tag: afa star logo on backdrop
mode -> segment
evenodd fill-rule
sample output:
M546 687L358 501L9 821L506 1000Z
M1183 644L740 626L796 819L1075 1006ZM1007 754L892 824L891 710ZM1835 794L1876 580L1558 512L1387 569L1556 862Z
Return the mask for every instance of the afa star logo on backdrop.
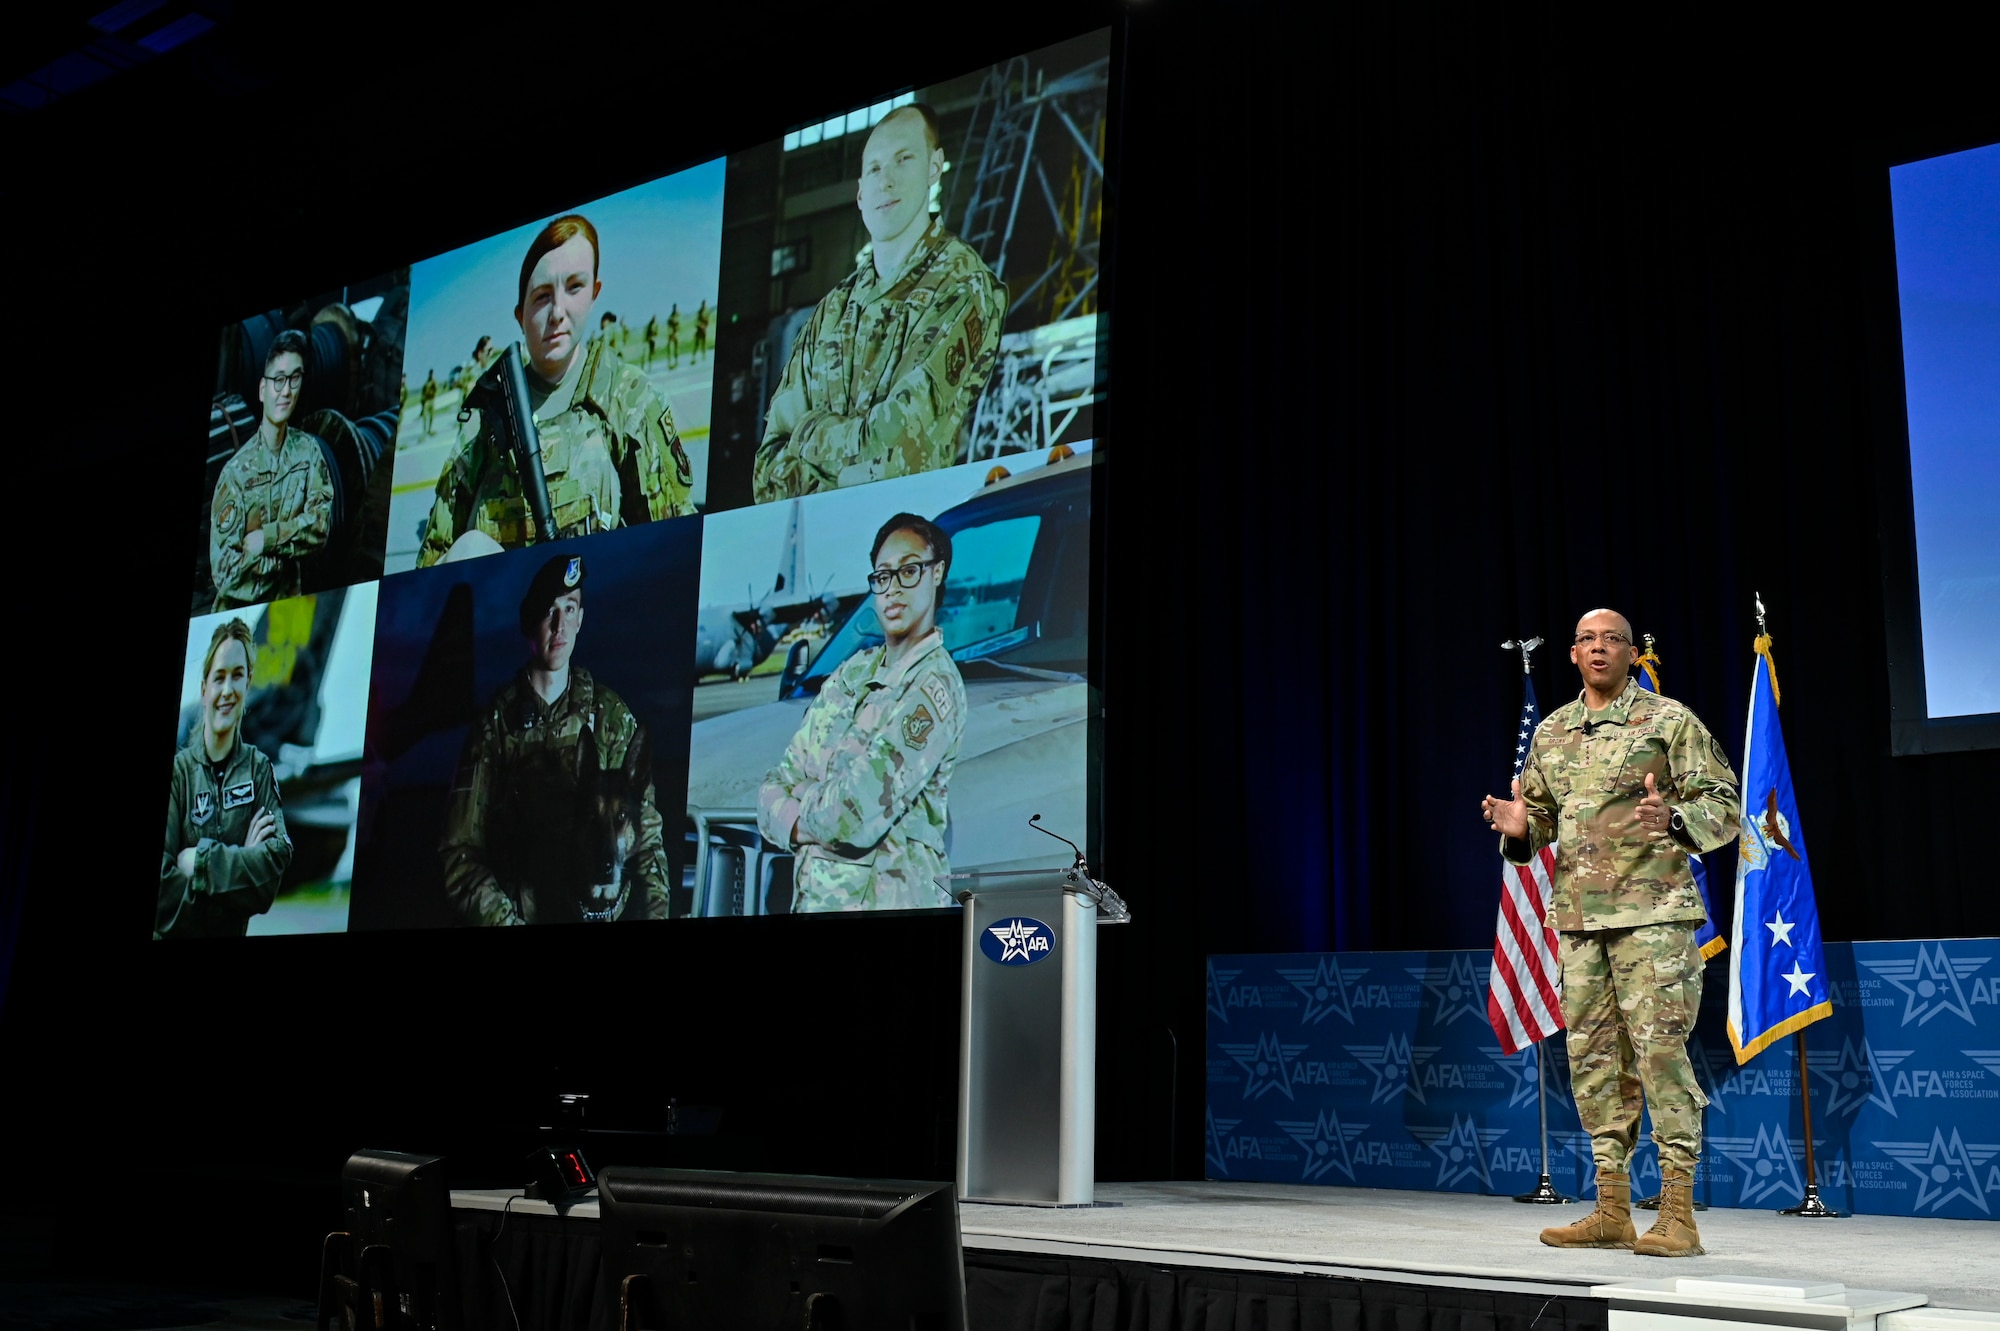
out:
M1343 1124L1335 1110L1329 1108L1321 1111L1315 1119L1308 1121L1275 1121L1274 1125L1300 1145L1304 1158L1301 1181L1310 1181L1337 1169L1352 1184L1355 1180L1351 1144L1361 1136L1369 1124Z
M1912 1207L1913 1213L1928 1207L1935 1212L1954 1199L1962 1196L1983 1214L1992 1214L1978 1170L2000 1152L2000 1144L1964 1143L1955 1125L1947 1142L1942 1128L1936 1128L1929 1142L1876 1141L1871 1144L1911 1171L1919 1181L1918 1193Z
M1560 1131L1552 1130L1548 1134L1552 1158L1566 1154L1577 1160L1579 1165L1578 1186L1579 1193L1594 1188L1596 1164L1590 1134L1580 1131Z
M1535 1046L1531 1046L1512 1056L1508 1056L1497 1046L1480 1046L1477 1051L1510 1078L1506 1104L1510 1109L1534 1103L1537 1092L1536 1068L1537 1058ZM1558 1095L1567 1093L1568 1082L1559 1069L1553 1069L1552 1082L1559 1088Z
M1207 1165L1217 1175L1226 1177L1228 1173L1223 1138L1232 1133L1242 1120L1238 1118L1217 1118L1211 1109L1207 1110L1205 1128L1205 1160Z
M1207 998L1209 1014L1225 1024L1229 1021L1226 1005L1225 987L1233 983L1242 973L1242 969L1218 969L1211 957L1207 964Z
M1313 969L1277 969L1276 974L1297 989L1307 1001L1301 1019L1302 1024L1316 1024L1330 1015L1338 1015L1351 1025L1354 1021L1350 986L1358 983L1368 972L1367 967L1344 970L1333 955L1323 955Z
M1419 981L1436 997L1438 1005L1434 1018L1434 1025L1446 1026L1469 1014L1482 1025L1485 1021L1487 993L1484 976L1476 972L1470 954L1458 954L1447 967L1406 967L1408 974Z
M1347 1050L1374 1073L1376 1080L1370 1096L1370 1104L1391 1100L1406 1093L1420 1103L1426 1102L1420 1076L1422 1070L1439 1051L1441 1046L1412 1046L1405 1035L1390 1036L1386 1044L1377 1046L1346 1046Z
M1864 1036L1858 1049L1851 1038L1844 1039L1839 1053L1808 1050L1808 1068L1812 1075L1825 1083L1824 1112L1829 1115L1854 1114L1862 1105L1872 1103L1893 1116L1900 1116L1891 1096L1887 1074L1913 1054L1914 1050L1876 1050Z
M1288 1099L1294 1098L1289 1065L1307 1048L1307 1044L1283 1044L1275 1033L1267 1032L1259 1037L1255 1044L1224 1043L1216 1046L1246 1071L1246 1080L1241 1095L1246 1101L1259 1098L1274 1089Z
M1741 1205L1758 1205L1772 1196L1794 1201L1805 1194L1798 1163L1804 1154L1803 1146L1794 1146L1787 1135L1776 1125L1760 1124L1754 1137L1710 1137L1713 1147L1740 1168L1744 1177L1737 1202Z
M1860 962L1907 996L1902 1025L1915 1021L1921 1027L1940 1014L1949 1013L1977 1026L1961 984L1991 960L1990 956L1953 958L1942 944L1920 944L1913 958Z
M1449 1127L1411 1125L1408 1131L1438 1156L1441 1168L1434 1187L1445 1188L1465 1178L1477 1179L1485 1192L1493 1192L1493 1186L1487 1163L1490 1147L1509 1131L1504 1128L1477 1128L1469 1115L1455 1115Z
M1717 1113L1727 1114L1724 1087L1728 1077L1734 1073L1738 1066L1733 1052L1726 1048L1712 1051L1699 1036L1691 1034L1687 1044L1688 1057L1697 1077L1697 1083L1707 1096L1710 1109Z

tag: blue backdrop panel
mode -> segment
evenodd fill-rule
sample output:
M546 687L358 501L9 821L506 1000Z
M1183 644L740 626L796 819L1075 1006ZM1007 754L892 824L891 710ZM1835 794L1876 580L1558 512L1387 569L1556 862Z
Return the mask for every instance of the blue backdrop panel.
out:
M1507 1058L1485 1019L1488 951L1214 956L1208 960L1206 1168L1210 1178L1502 1194L1528 1191L1540 1173L1534 1050ZM1867 1213L2000 1219L2000 939L1826 944L1835 1014L1807 1029L1816 1158L1822 1195L1838 1209ZM1739 1068L1724 1031L1726 952L1708 965L1700 1020L1689 1051L1710 1101L1695 1196L1713 1206L1785 1207L1801 1197L1805 1154L1794 1042L1788 1038ZM1568 1063L1559 1038L1546 1041L1550 1174L1563 1191L1590 1196L1595 1169L1568 1091ZM1645 1137L1632 1164L1635 1195L1658 1192L1657 1152Z

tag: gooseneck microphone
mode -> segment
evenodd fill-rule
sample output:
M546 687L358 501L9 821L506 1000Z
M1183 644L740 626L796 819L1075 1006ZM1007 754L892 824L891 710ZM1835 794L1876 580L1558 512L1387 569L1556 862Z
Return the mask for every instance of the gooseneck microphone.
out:
M1086 877L1088 868L1085 855L1074 842L1040 825L1041 814L1037 813L1032 815L1029 821L1031 827L1068 845L1075 853L1075 860L1072 866L1072 871L1084 873Z

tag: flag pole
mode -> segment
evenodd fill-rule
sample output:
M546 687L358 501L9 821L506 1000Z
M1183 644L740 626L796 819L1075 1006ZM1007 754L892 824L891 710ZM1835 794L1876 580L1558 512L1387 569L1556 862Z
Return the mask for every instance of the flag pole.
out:
M1803 1116L1806 1173L1803 1198L1799 1206L1779 1210L1778 1215L1820 1219L1845 1218L1843 1214L1827 1206L1820 1196L1817 1183L1805 1031L1801 1029L1794 1034Z
M1516 1202L1532 1204L1566 1205L1574 1201L1557 1190L1553 1185L1550 1171L1547 1110L1547 1095L1543 1041L1538 1040L1533 1043L1535 1055L1540 1148L1540 1171L1538 1183L1532 1191L1513 1197ZM1524 675L1531 673L1531 653L1544 642L1540 637L1524 638L1501 643L1503 650L1519 650Z
M1540 1175L1536 1187L1530 1192L1513 1197L1516 1202L1534 1204L1569 1204L1573 1199L1564 1196L1553 1186L1550 1172L1547 1109L1547 1094L1542 1040L1533 1044L1535 1053L1540 1142Z

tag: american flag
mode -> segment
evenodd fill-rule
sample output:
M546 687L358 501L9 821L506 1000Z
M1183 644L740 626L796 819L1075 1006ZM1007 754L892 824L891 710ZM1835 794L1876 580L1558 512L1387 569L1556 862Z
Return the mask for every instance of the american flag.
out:
M1544 845L1525 867L1502 861L1502 885L1487 1003L1488 1019L1506 1054L1511 1055L1564 1028L1560 1008L1560 970L1555 933L1544 925L1554 869L1554 851ZM1524 696L1513 763L1513 778L1521 777L1534 731L1540 719L1531 679L1524 673Z

